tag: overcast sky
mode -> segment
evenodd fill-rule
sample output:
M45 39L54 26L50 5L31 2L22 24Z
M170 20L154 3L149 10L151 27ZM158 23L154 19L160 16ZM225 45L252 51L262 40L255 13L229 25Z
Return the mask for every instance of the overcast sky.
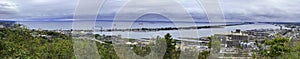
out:
M253 22L262 21L285 22L299 22L300 16L300 8L299 6L300 0L220 0L220 5L225 17L227 21L255 21ZM68 20L72 20L73 18L74 12L78 2L78 0L0 0L0 20L6 20L29 21L53 21ZM129 0L107 0L102 7L99 13L97 20L112 20L119 9L125 5ZM206 15L202 6L197 3L196 0L175 0L177 1L190 13L192 17L196 20L202 21L207 19ZM137 5L134 7L128 7L131 8L149 8L168 7L172 7L166 3L161 2L156 2L154 7L146 7L142 5ZM161 0L146 0L143 2L159 1ZM133 12L128 12L128 15L132 14L136 14ZM176 12L172 13L169 14L176 14ZM178 14L178 17L180 17L180 14ZM89 9L85 10L88 11Z

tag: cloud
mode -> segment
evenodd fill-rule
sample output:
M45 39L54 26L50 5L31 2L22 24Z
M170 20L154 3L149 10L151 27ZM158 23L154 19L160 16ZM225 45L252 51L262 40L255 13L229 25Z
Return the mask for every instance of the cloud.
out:
M0 19L4 19L11 18L11 16L17 16L18 10L18 8L15 3L4 0L0 0Z
M255 21L253 22L260 21L278 21L285 22L283 21L289 22L294 21L299 22L299 20L296 20L300 18L300 17L296 16L300 14L300 8L298 7L298 3L300 3L300 0L253 0L219 0L220 5L226 19L226 21L232 22L239 21ZM202 21L208 20L207 19L204 9L203 8L202 9L203 5L199 5L196 1L197 0L178 0L181 5L184 6L187 11L192 15L194 19ZM117 11L124 5L123 0L120 4L120 2L116 2L116 3L112 0L109 1L105 3L107 3L102 10L103 13L100 14L100 20L103 19L107 20L108 19L112 20L114 16ZM136 6L130 7L126 7L129 8L136 9L151 8L155 8L160 9L160 7L172 7L172 4L165 3L161 1L157 2L159 3L152 3L152 4L157 6L155 6L149 7L151 6L145 6L140 3L136 3ZM176 9L173 10L175 11L169 14L176 14L179 18L181 14L177 12L176 13ZM127 15L135 14L136 11L128 11ZM150 1L146 0L143 1L150 3L154 1L152 0Z
M16 19L21 21L22 20L29 20L35 18L41 18L40 20L44 20L42 18L50 18L61 17L67 15L72 15L74 12L75 7L77 2L77 0L25 0L27 1L21 0L0 0L0 4L6 4L13 5L9 7L11 8L9 9L5 8L11 12L9 13L16 13L17 11L17 14L8 16L6 17L0 17L0 19ZM0 7L0 14L3 8ZM2 3L3 1L8 2L10 3ZM13 6L14 4L17 8L14 8ZM8 15L6 10L6 14L2 14L4 15ZM7 7L9 6L5 5L3 5ZM12 10L13 9L15 10Z
M6 17L13 14L17 13L17 6L13 3L7 1L1 0L0 1L0 17Z
M229 20L236 19L238 19L244 21L278 21L282 22L287 21L295 21L299 22L299 21L295 19L299 18L298 19L300 18L296 15L299 14L300 9L298 6L300 2L299 0L221 0L221 3L220 1L223 10L226 17L227 18L229 18Z
M138 2L142 2L140 3L128 3L131 1L135 1L133 0L123 0L121 1L109 0L107 1L106 1L98 16L98 19L101 20L111 20L115 18L116 13L118 13L121 8L123 8L132 9L122 12L127 14L129 15L124 15L128 17L129 17L135 14L138 14L139 12L139 10L163 10L165 8L173 8L170 10L173 10L165 14L175 15L173 16L175 16L183 18L181 19L183 20L188 18L182 16L183 12L179 12L177 6L173 5L175 4L169 1L171 0L163 0L165 1L159 0L141 0L139 1L135 0ZM182 8L186 9L186 12L190 13L192 16L198 19L201 19L207 15L203 14L204 11L200 9L202 8L194 1L191 1L185 2L185 0L181 0L183 1L177 1L175 2L179 2L180 7L184 7ZM135 6L129 6L125 7L126 4L133 5ZM160 20L158 19L156 20L152 20L155 21ZM144 5L146 4L151 4L149 5Z
M300 12L300 7L298 7L300 0L219 0L220 5L225 17L227 21L295 21L299 22L300 16L299 18ZM21 0L0 0L0 19L5 19L38 20L43 20L72 19L74 14L74 13L78 0L25 0L27 1ZM97 19L100 20L112 20L120 9L121 8L131 0L106 0L100 11ZM175 0L177 1L186 9L188 13L190 13L195 20L203 21L207 20L207 18L204 9L202 8L203 6L198 4L196 0ZM168 1L164 0L165 1L159 0L143 0L142 3L134 3L135 6L130 7L126 7L126 8L139 9L152 8L156 9L160 9L164 7L174 7L173 5L168 3ZM180 17L181 13L176 11L176 9L172 9L175 10L168 13L179 17ZM136 11L126 11L129 16L133 14L136 14ZM144 3L149 4L154 5L152 6L147 6L142 4ZM187 17L182 17L183 20ZM89 12L89 9L85 10Z
M2 1L1 3L0 1L0 14L12 14L17 12L17 7L14 3Z

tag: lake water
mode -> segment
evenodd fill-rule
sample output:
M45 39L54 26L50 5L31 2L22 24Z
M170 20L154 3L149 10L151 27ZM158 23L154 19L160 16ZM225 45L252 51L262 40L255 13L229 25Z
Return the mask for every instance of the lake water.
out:
M166 31L148 32L93 32L96 34L115 35L120 35L125 38L155 38L153 37L161 36L161 37L167 33L168 33L172 34L173 38L184 37L192 37L190 38L204 37L212 35L217 33L221 33L234 31L237 29L245 30L258 29L279 29L280 27L274 25L268 24L249 24L247 25L229 26L224 28L220 28L202 29L182 30L172 30ZM61 22L57 21L53 22L55 21L49 22L51 21L43 22L28 22L30 21L24 22L17 22L26 26L31 29L39 29L48 30L67 29L72 29L72 22L62 21ZM131 28L153 28L170 27L175 27L175 25L173 23L169 22L136 22L132 24ZM111 29L113 25L112 22L105 22L98 21L95 25L95 29ZM197 26L218 25L223 24L221 23L206 23L202 22L204 23L196 23ZM193 26L188 23L183 23L181 24L186 24L188 25L183 25L188 27L191 26ZM228 24L236 24L233 22L231 23L225 23ZM190 33L194 33L197 32L197 34L188 34ZM127 23L125 22L118 22L121 23ZM180 32L181 31L183 32Z

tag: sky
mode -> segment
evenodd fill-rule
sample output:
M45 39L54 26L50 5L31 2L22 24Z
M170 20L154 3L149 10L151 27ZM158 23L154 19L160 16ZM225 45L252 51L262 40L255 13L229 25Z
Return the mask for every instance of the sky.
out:
M226 21L232 21L232 22L236 21L249 22L247 21L258 22L299 22L300 16L300 8L298 4L300 0L219 0L220 5L225 17ZM78 0L0 0L0 20L24 21L58 21L73 20L73 18L78 2ZM106 0L103 5L99 11L98 15L97 20L113 20L117 12L123 7L130 1L135 1L133 0ZM192 16L194 20L200 21L207 21L207 16L204 9L203 10L203 5L199 4L196 0L174 0L184 7L185 10ZM161 7L172 7L172 4L169 4L165 2L167 1L157 0L143 0L143 2L139 3L135 3L131 4L137 6L129 7L125 7L128 8L140 9L151 8L155 8L159 9ZM175 11L168 13L180 17L181 14ZM136 14L136 12L131 11L127 11L128 15ZM140 3L146 3L144 2L150 2L148 3L154 6L152 6L143 5ZM160 21L159 19L151 18L155 21ZM184 22L185 17L182 17L182 18ZM84 10L89 12L89 9Z

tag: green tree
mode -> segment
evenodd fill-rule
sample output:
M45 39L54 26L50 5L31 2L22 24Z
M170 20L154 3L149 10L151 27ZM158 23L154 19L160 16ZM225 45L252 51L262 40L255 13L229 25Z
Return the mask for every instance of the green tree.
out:
M271 40L267 39L266 39L264 44L269 47L268 49L264 49L260 48L263 49L259 51L260 55L261 56L266 57L269 58L267 57L273 58L277 58L275 57L281 56L285 54L290 52L292 50L288 47L289 39L288 38L280 37L275 37L275 38Z
M164 37L164 38L166 42L167 47L166 52L164 56L164 59L174 59L179 58L179 53L180 52L176 51L176 46L175 48L176 44L176 40L173 39L170 33L167 33Z
M13 29L7 28L1 28L0 30L2 34L0 34L0 59L73 59L74 57L72 43L72 41L69 36L64 35L59 33L48 31L32 31L28 29L20 28ZM43 34L46 33L55 33L58 35L50 35L53 36L52 39L46 39L42 37L35 37L31 34L35 32L39 32L39 33L40 34L45 35ZM40 33L41 32L43 32L45 32L44 33Z
M96 43L98 48L98 52L102 59L120 59L117 55L112 44L108 43L97 43L99 42Z
M204 52L200 52L198 58L199 59L208 59L210 52L211 51L202 51Z

